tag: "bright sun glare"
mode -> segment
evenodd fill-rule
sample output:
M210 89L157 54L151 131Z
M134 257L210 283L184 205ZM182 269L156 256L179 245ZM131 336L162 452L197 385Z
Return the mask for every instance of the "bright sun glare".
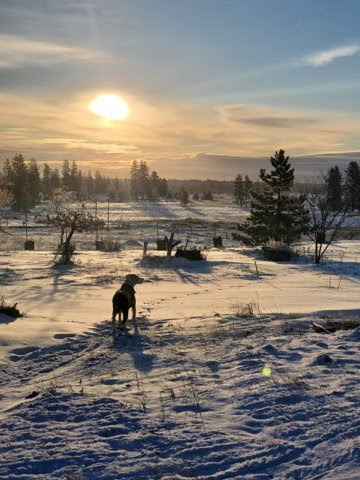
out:
M90 110L95 114L110 120L121 120L127 117L129 112L129 108L126 102L122 98L117 95L111 94L102 94L95 98L89 105Z

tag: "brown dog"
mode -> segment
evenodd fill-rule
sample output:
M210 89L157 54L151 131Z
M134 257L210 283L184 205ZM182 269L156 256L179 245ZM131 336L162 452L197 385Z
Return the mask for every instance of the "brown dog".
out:
M133 320L137 319L136 318L136 304L135 291L134 289L135 285L143 283L144 279L135 274L126 275L125 280L121 287L114 295L112 300L113 308L112 318L112 322L115 323L117 314L119 319L119 325L121 321L121 313L123 317L122 320L122 324L125 324L128 318L128 312L131 307L133 314Z

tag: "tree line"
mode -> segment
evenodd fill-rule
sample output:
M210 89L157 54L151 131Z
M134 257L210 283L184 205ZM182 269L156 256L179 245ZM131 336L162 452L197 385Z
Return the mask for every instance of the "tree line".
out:
M130 191L131 199L136 201L139 200L145 200L154 201L160 198L168 198L172 196L168 186L167 180L164 178L160 178L157 172L155 171L150 172L148 164L144 161L140 161L134 160L130 172Z
M112 200L122 200L126 198L128 187L127 182L121 179L102 176L100 172L96 171L94 177L91 172L85 174L79 169L75 161L71 162L64 160L60 171L56 168L51 168L46 162L41 169L36 160L32 159L26 163L22 154L17 154L11 159L7 159L0 176L0 189L4 198L6 197L8 204L18 211L26 210L33 207L38 204L41 200L50 198L53 192L61 187L65 190L73 192L76 199L90 198L95 195L105 195Z
M360 171L359 164L355 161L351 161L345 170L344 174L342 174L338 166L331 167L328 171L326 177L326 181L330 204L331 208L336 209L341 205L344 205L352 211L356 210L360 210Z

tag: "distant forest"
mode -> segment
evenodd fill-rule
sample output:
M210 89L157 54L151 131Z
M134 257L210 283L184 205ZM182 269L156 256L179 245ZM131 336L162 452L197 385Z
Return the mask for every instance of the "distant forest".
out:
M247 175L243 178L240 172L233 181L217 180L201 180L195 179L185 180L161 178L156 171L151 171L146 161L134 161L129 171L129 178L121 179L102 175L100 171L83 173L75 161L64 160L60 169L53 168L47 163L39 166L36 160L25 161L23 154L17 154L11 159L7 159L0 175L0 207L11 207L15 210L22 211L33 207L42 201L51 198L55 190L61 189L73 192L80 202L89 199L117 201L142 200L155 201L161 199L178 199L181 203L186 204L192 200L213 200L213 195L224 194L232 195L234 203L243 206L249 206L251 201L251 192L258 192L264 187L260 180L253 181ZM353 209L360 209L360 170L357 162L352 161L342 174L337 166L330 168L325 177L330 191L332 191L335 203L344 196ZM296 183L293 188L294 193L303 193L307 184Z
M43 200L51 198L53 191L60 188L74 192L78 200L83 200L95 198L113 201L146 200L171 199L178 198L182 189L198 199L206 199L211 200L213 194L232 194L234 183L230 181L204 180L191 180L165 179L160 177L156 171L151 171L146 161L134 161L129 172L129 178L112 178L105 176L98 170L94 173L89 171L84 172L80 169L75 161L64 160L60 169L52 167L46 163L39 165L35 159L26 162L22 154L17 154L11 159L7 159L0 175L0 206L11 206L18 211L34 207Z

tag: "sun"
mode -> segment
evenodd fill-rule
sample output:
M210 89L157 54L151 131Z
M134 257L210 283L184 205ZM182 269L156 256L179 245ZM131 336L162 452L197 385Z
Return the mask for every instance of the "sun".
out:
M128 105L120 96L113 94L101 94L91 101L89 105L89 109L95 114L110 120L122 120L126 118L129 113L129 109Z

